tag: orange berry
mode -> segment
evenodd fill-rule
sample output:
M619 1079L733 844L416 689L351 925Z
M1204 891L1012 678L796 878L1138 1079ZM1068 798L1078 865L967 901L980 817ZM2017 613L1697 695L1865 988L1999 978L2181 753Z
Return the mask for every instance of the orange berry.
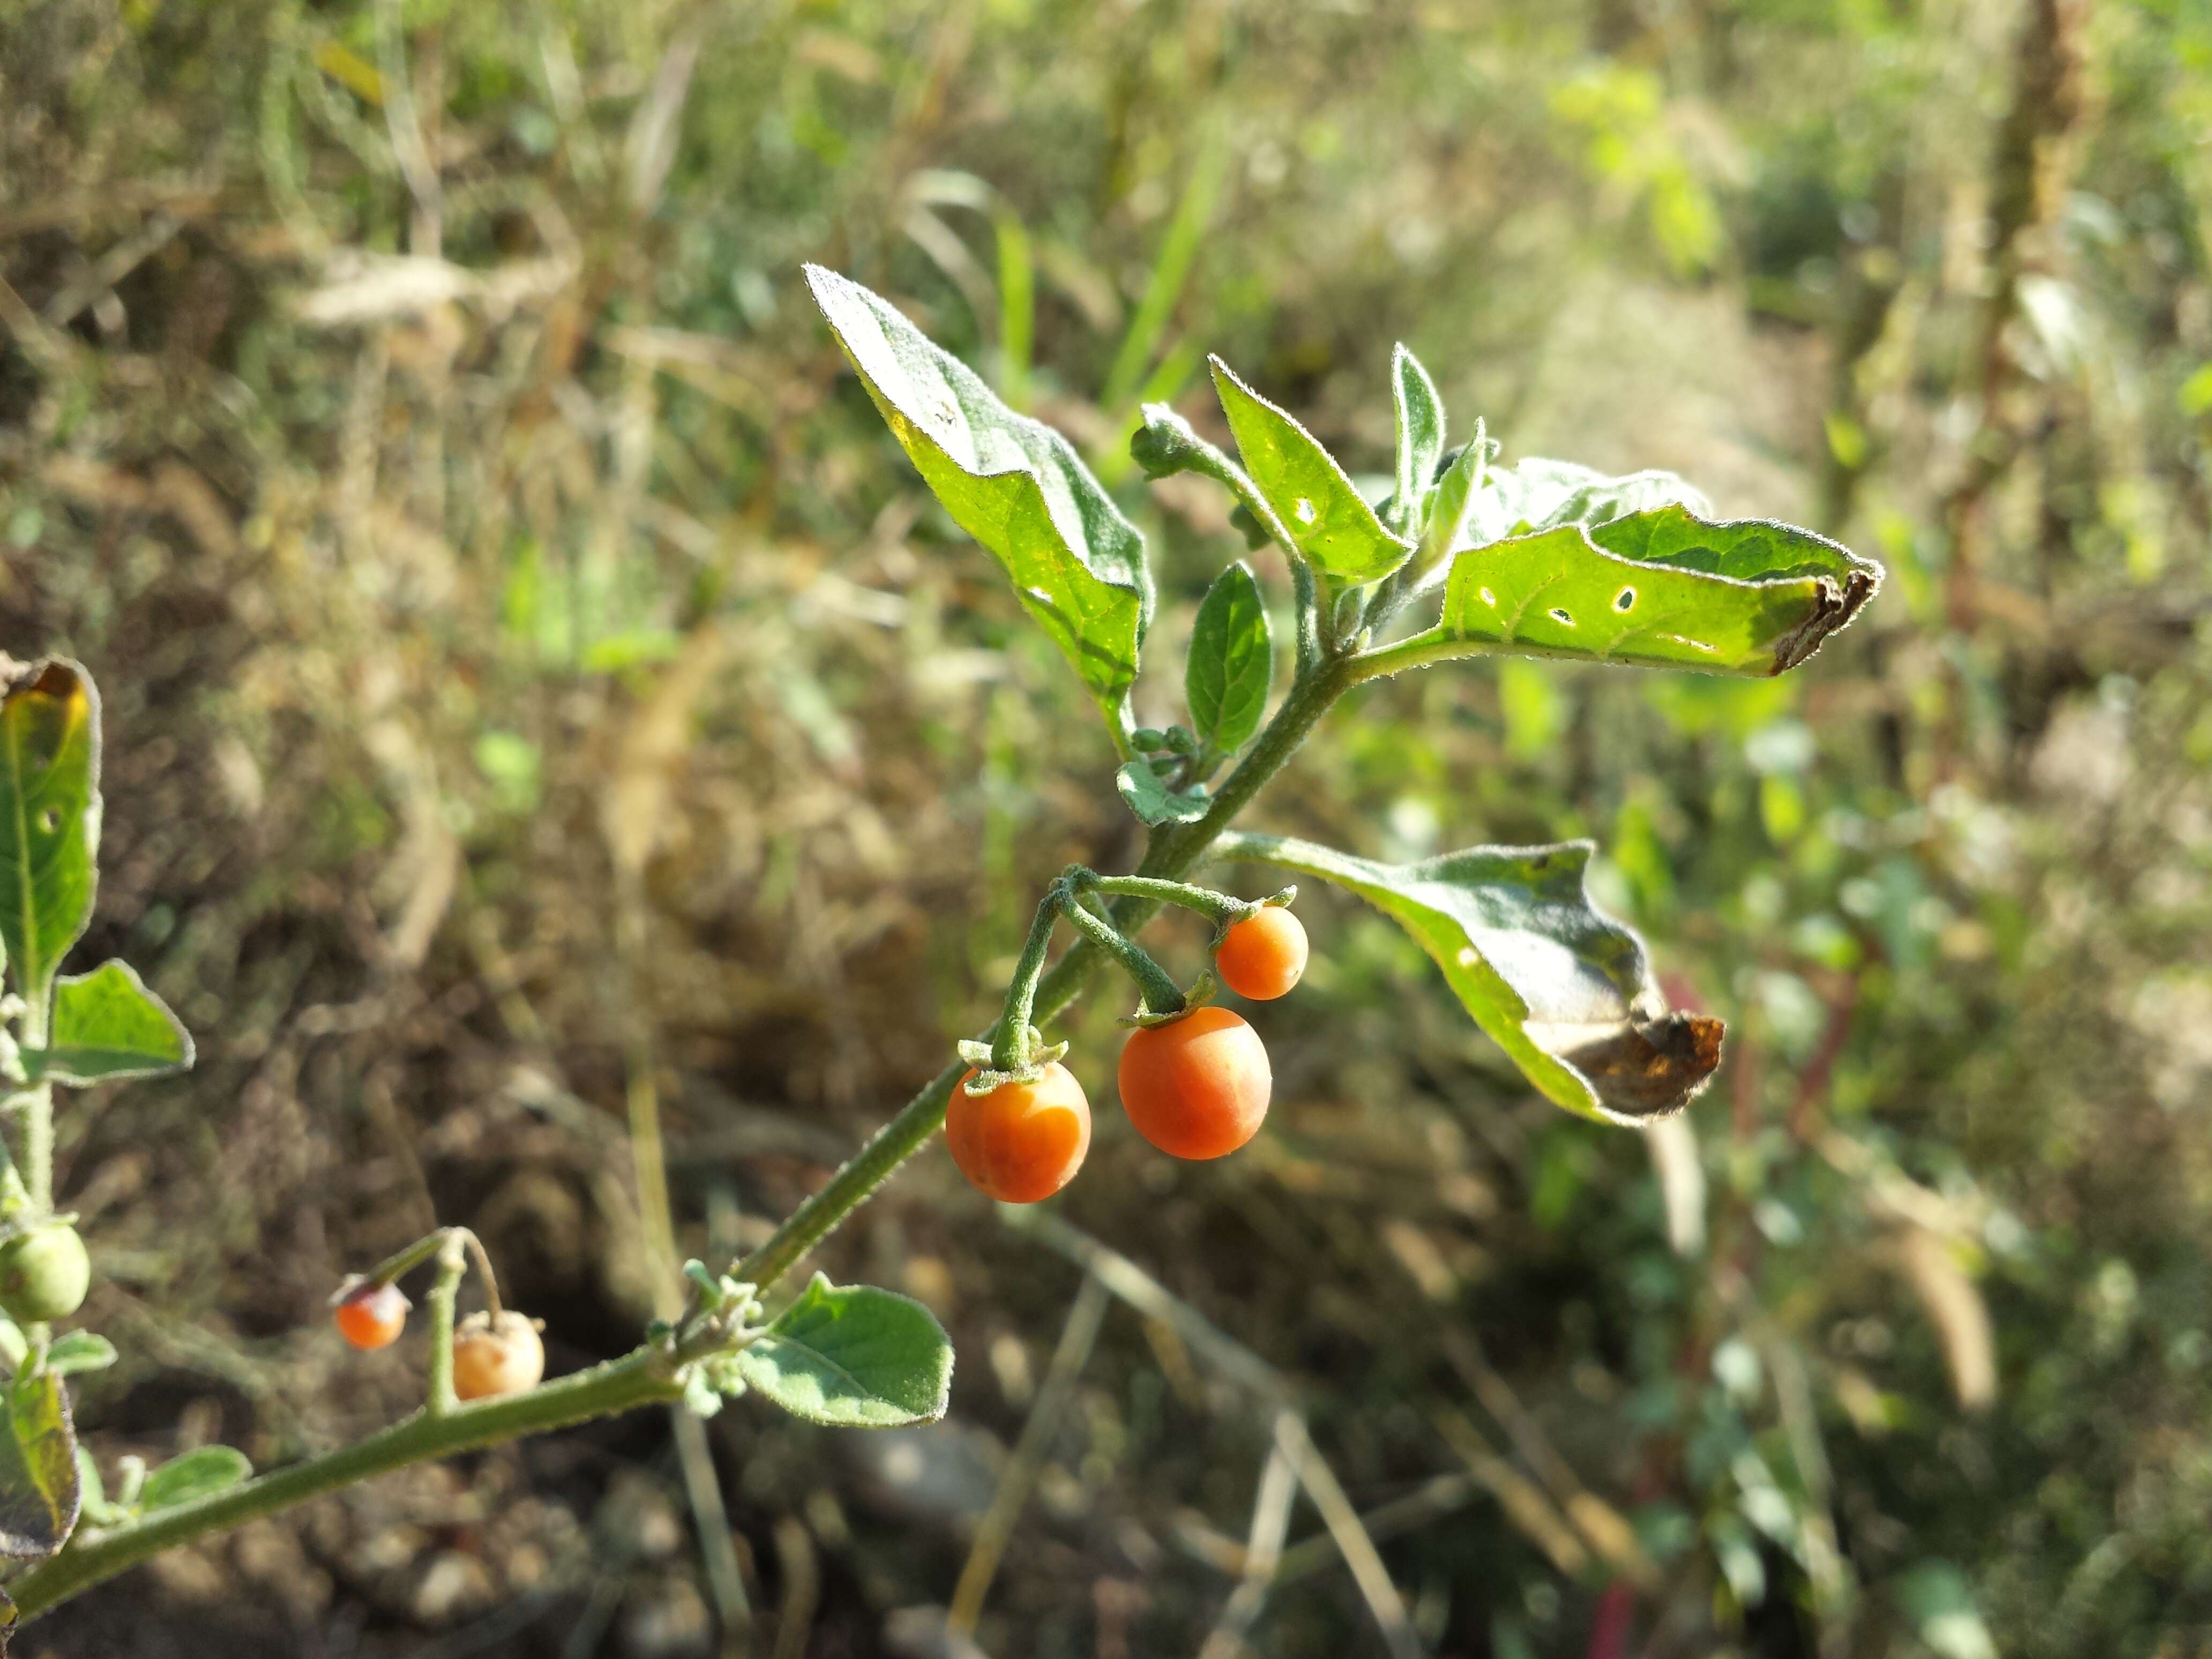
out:
M456 1326L453 1346L453 1377L455 1397L464 1401L514 1394L535 1387L544 1376L544 1353L536 1322L508 1310L494 1320L487 1311L470 1315Z
M990 1197L1012 1203L1032 1203L1053 1195L1072 1180L1087 1154L1091 1128L1090 1109L1081 1084L1062 1066L1053 1062L1035 1083L1008 1082L981 1096L969 1094L965 1084L977 1074L971 1069L955 1089L947 1107L945 1126L945 1141L957 1167L970 1183Z
M397 1285L390 1284L363 1285L343 1296L334 1307L334 1321L345 1340L359 1350L370 1351L387 1346L400 1336L411 1304Z
M1237 1150L1256 1133L1267 1114L1273 1084L1268 1056L1260 1036L1245 1020L1231 1010L1209 1005L1164 1025L1140 1028L1132 1034L1122 1050L1117 1074L1124 1109L1140 1134L1159 1150L1186 1159L1212 1159Z
M1215 954L1215 969L1223 983L1237 994L1255 1000L1271 1000L1285 995L1297 984L1308 960L1309 943L1304 926L1286 907L1270 906L1230 927Z

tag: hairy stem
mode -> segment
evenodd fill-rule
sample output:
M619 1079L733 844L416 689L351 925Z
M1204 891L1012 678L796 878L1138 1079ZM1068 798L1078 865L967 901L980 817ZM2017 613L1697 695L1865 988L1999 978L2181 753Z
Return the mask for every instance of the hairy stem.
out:
M1171 976L1143 949L1120 933L1111 921L1101 918L1071 896L1062 907L1073 927L1128 974L1138 986L1146 1014L1153 1015L1180 1012L1185 1006L1184 995Z
M787 1218L768 1241L731 1268L732 1276L763 1288L772 1284L830 1232L906 1159L921 1148L941 1126L950 1095L968 1067L957 1059L934 1077L819 1191ZM1135 876L1176 881L1199 863L1212 843L1289 758L1333 703L1361 678L1355 659L1326 660L1300 678L1243 762L1231 772L1204 816L1192 823L1155 830ZM1078 942L1038 982L1031 1018L1042 1024L1076 1001L1106 958L1088 939ZM1158 913L1160 899L1132 894L1117 899L1112 909L1115 927L1126 935Z
M1039 904L1012 982L994 1042L993 1062L994 1069L1010 1072L1024 1068L1031 1059L1029 1033L1032 1023L1035 998L1060 908L1058 884Z
M678 1359L660 1347L643 1347L621 1358L525 1392L462 1405L441 1416L420 1411L375 1435L332 1452L272 1472L219 1493L163 1510L116 1528L79 1534L62 1550L6 1585L21 1618L28 1619L167 1548L274 1513L289 1505L400 1468L651 1404L680 1400L682 1387L673 1379Z
M33 1216L44 1215L52 1209L54 1133L52 1084L41 1083L17 1096L23 1124L23 1164L27 1192ZM27 996L20 1021L21 1046L26 1048L45 1048L48 1039L47 993L41 994L33 988Z
M647 1344L621 1358L516 1395L460 1404L440 1413L426 1408L362 1441L112 1529L84 1532L5 1587L22 1618L28 1619L169 1547L264 1516L295 1504L400 1468L682 1397L678 1370L728 1340L718 1331L696 1324L697 1336L674 1346ZM967 1062L956 1060L938 1074L817 1194L787 1218L769 1241L733 1268L736 1276L763 1287L781 1277L936 1132ZM1155 831L1135 877L1172 883L1193 868L1267 781L1279 772L1329 707L1363 677L1352 659L1327 659L1301 679L1200 820ZM1107 957L1097 945L1085 939L1037 981L1032 1018L1048 1022L1076 1000ZM1111 910L1116 928L1132 933L1156 914L1165 896L1134 888L1118 897ZM458 1257L460 1230L452 1230L401 1253L410 1266L451 1240ZM442 1273L432 1304L455 1283Z
M459 1403L454 1392L453 1343L456 1298L459 1283L468 1266L463 1237L459 1230L450 1230L443 1234L438 1254L438 1275L428 1295L430 1350L428 1370L427 1412L433 1417L442 1417L456 1409Z

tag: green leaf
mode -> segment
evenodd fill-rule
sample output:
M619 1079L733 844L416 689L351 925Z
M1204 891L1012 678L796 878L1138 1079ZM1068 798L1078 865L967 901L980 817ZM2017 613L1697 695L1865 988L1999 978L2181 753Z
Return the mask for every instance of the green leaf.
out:
M155 1076L188 1068L194 1061L193 1042L171 1009L143 983L135 970L119 960L112 960L84 975L63 975L56 984L48 1048L22 1050L23 1063L30 1078L83 1085L115 1079Z
M58 1550L75 1527L80 1510L82 1490L68 1399L59 1378L49 1370L18 1377L7 1391L8 1433L0 1434L0 1556L19 1559L40 1559Z
M96 880L95 855L100 823L98 698L90 678L73 662L52 658L27 671L0 694L0 938L22 994L34 1003L44 996L61 960L82 933L91 915Z
M117 1363L118 1353L110 1340L91 1331L71 1330L55 1338L47 1352L46 1368L58 1376L105 1369Z
M1393 522L1400 531L1416 528L1418 509L1443 453L1446 428L1445 412L1434 384L1412 353L1402 343L1395 346L1392 368L1393 390L1396 419L1396 456L1395 491L1392 505Z
M131 1511L122 1505L107 1501L103 1483L92 1454L80 1443L75 1449L80 1490L80 1516L85 1523L98 1526L117 1525L131 1518Z
M1970 1585L1958 1569L1945 1561L1923 1563L1900 1576L1891 1587L1893 1598L1916 1627L1922 1642L1946 1659L1997 1659L1997 1649L1977 1607Z
M797 1417L832 1426L890 1427L937 1420L947 1407L953 1357L950 1340L933 1314L912 1298L870 1286L835 1287L818 1272L804 1292L760 1337L737 1355L739 1371L750 1387Z
M1392 649L1431 659L1505 649L1520 654L1756 675L1776 675L1797 665L1853 617L1880 585L1881 567L1809 531L1762 520L1708 521L1672 504L1598 522L1576 522L1459 551L1450 564L1437 626Z
M1170 790L1146 760L1139 759L1124 763L1116 773L1116 787L1126 804L1139 819L1149 826L1193 822L1203 816L1211 802L1202 794Z
M141 1508L147 1512L173 1507L225 1491L245 1482L252 1476L252 1465L245 1455L232 1447L216 1444L197 1448L150 1471L146 1476L141 1495Z
M1262 717L1272 684L1273 645L1269 619L1256 581L1248 565L1239 560L1224 569L1210 587L1198 611L1186 666L1185 690L1194 731L1200 741L1224 755L1235 753L1254 735Z
M1121 725L1155 599L1140 538L1060 434L1006 408L966 366L933 344L888 301L834 272L809 264L805 272L816 301L895 436L951 518L997 558L1014 583L1018 599L1063 650L1110 720Z
M1529 848L1479 847L1401 866L1370 861L1310 842L1239 833L1223 837L1218 855L1271 863L1336 883L1362 896L1400 923L1437 962L1468 1013L1547 1097L1571 1111L1601 1121L1636 1124L1673 1113L1699 1091L1718 1065L1723 1027L1715 1018L1668 1012L1639 938L1590 906L1583 878L1593 847L1586 841Z
M1498 446L1486 436L1484 422L1478 417L1474 439L1456 453L1425 501L1418 566L1422 574L1416 591L1425 590L1443 578L1453 548L1459 545L1473 503L1482 496L1489 464L1495 457Z
M1209 359L1218 393L1248 472L1301 553L1317 570L1346 583L1364 584L1386 576L1409 556L1411 544L1389 532L1337 462L1297 421L1253 392L1217 357Z
M1528 457L1510 469L1488 471L1450 549L1455 551L1567 524L1598 524L1675 504L1709 520L1713 507L1703 493L1675 474L1655 469L1613 477L1578 464Z

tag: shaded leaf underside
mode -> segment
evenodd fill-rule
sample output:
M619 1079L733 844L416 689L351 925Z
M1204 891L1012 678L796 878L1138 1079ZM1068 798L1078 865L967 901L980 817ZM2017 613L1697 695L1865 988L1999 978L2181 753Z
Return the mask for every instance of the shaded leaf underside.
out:
M930 341L888 301L836 273L809 264L807 281L836 338L900 444L951 517L1000 562L1024 606L1061 648L1101 705L1117 715L1136 678L1139 647L1152 614L1153 594L1140 538L1060 434L1008 409L970 369Z
M1437 963L1468 1013L1547 1097L1570 1110L1601 1121L1639 1124L1677 1111L1702 1088L1719 1063L1723 1024L1711 1017L1668 1012L1638 937L1592 907L1583 882L1592 846L1582 842L1531 848L1474 848L1406 866L1385 865L1298 840L1238 833L1222 837L1219 856L1270 863L1331 881L1357 893L1396 920Z

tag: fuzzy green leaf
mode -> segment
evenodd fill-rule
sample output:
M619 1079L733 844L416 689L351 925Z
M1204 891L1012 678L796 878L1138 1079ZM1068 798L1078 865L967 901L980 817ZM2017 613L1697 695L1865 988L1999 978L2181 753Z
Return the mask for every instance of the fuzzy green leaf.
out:
M1826 637L1847 623L1881 584L1881 567L1812 532L1764 520L1710 521L1676 501L1623 511L1626 503L1687 489L1669 474L1650 474L1577 485L1559 468L1539 489L1525 465L1514 474L1496 475L1470 504L1449 568L1437 626L1394 649L1431 659L1495 652L1752 675L1775 675L1802 664ZM1522 507L1549 517L1574 511L1591 514L1524 533ZM1506 539L1485 539L1503 526Z
M55 987L49 1048L21 1052L30 1078L83 1085L117 1079L150 1077L189 1068L195 1060L192 1042L175 1015L159 997L143 985L133 968L112 959L86 975L61 976Z
M1239 560L1224 569L1210 587L1198 611L1186 666L1185 690L1194 731L1199 740L1224 756L1239 750L1258 729L1271 690L1273 669L1273 642L1269 619L1256 581L1249 566Z
M79 1518L82 1489L68 1397L58 1377L48 1370L18 1377L7 1389L8 1433L0 1434L0 1556L32 1560L54 1553L66 1540Z
M1527 457L1512 468L1488 470L1451 544L1452 552L1568 524L1598 525L1674 504L1701 518L1711 519L1713 509L1705 495L1675 474L1655 469L1613 477L1576 463Z
M96 882L95 854L100 824L98 697L91 679L79 666L64 659L51 659L24 672L0 695L0 938L21 993L34 1002L44 996L64 956L81 935L91 915Z
M830 1426L890 1427L937 1420L946 1410L953 1359L950 1340L929 1310L911 1298L871 1286L835 1287L818 1272L800 1297L737 1357L738 1369L749 1386L795 1416Z
M1398 530L1409 532L1417 527L1416 514L1443 452L1446 428L1445 411L1433 382L1409 349L1401 343L1394 349L1392 374L1396 423L1396 462L1395 491L1391 508L1393 521Z
M56 1337L48 1350L45 1367L58 1376L106 1369L116 1364L119 1355L110 1340L93 1332L72 1329Z
M240 1486L252 1476L252 1465L243 1453L226 1445L204 1445L176 1457L148 1473L142 1490L141 1506L147 1513L186 1503Z
M1639 938L1591 906L1583 884L1592 844L1582 842L1527 848L1474 848L1401 866L1370 861L1310 842L1240 833L1223 837L1219 855L1267 862L1327 879L1360 895L1399 922L1437 962L1467 1011L1540 1091L1563 1108L1600 1121L1634 1124L1672 1114L1701 1090L1719 1062L1723 1026L1715 1018L1668 1012Z
M1124 763L1116 773L1116 788L1133 814L1148 826L1194 822L1204 815L1210 803L1204 795L1170 790L1146 760L1139 759Z
M1351 585L1370 583L1390 574L1409 556L1412 544L1392 533L1328 452L1293 417L1248 387L1218 357L1210 360L1217 392L1239 449L1244 467L1302 555L1321 573Z
M817 305L895 436L951 518L1000 560L1024 605L1056 641L1112 721L1126 725L1126 705L1155 600L1141 538L1060 434L1008 409L970 369L931 342L888 301L834 272L810 264L805 272Z

